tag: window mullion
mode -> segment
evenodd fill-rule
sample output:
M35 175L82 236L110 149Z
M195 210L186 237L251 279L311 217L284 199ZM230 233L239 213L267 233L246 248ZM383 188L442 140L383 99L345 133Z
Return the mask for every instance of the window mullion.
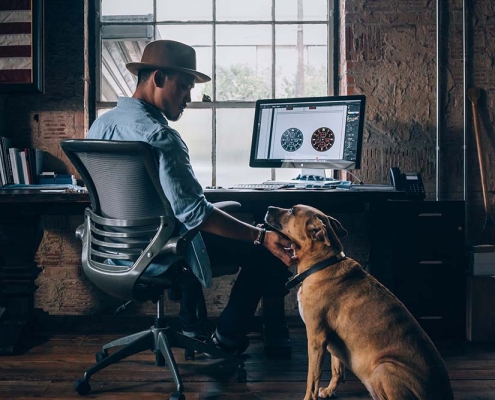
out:
M212 0L212 21L213 19L212 28L212 100L213 100L211 112L212 112L212 160L211 158L212 166L212 185L215 186L217 185L216 173L217 161L217 131L216 116L217 109L215 105L216 103L216 0Z
M276 75L276 46L275 48L276 42L276 36L275 13L275 1L277 0L272 0L272 13L271 17L272 29L272 69L272 98L275 98L276 88L276 81L275 83ZM276 170L273 168L271 168L270 172L271 178L272 182L276 180Z
M340 30L339 11L339 0L333 0L333 10L328 9L328 32L329 36L327 41L329 54L327 69L329 88L328 95L339 95L339 74L338 76L340 55L339 52L339 34ZM330 0L329 1L328 7L330 7Z
M93 62L95 63L94 70L95 88L94 99L92 100L100 101L101 97L101 85L102 63L101 48L102 44L101 23L101 1L97 0L93 0L93 4L95 8L95 29L94 34L96 35L95 46L95 56ZM91 125L93 121L97 117L98 111L97 107L94 107L93 113L90 113L89 118L89 125Z

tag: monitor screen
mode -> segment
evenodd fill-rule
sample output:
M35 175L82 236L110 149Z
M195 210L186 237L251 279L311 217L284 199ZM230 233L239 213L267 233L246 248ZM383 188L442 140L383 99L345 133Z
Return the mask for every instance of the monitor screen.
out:
M360 169L361 153L364 126L365 96L361 95L344 96L280 99L263 99L256 102L254 126L250 159L250 167L279 168L326 169Z

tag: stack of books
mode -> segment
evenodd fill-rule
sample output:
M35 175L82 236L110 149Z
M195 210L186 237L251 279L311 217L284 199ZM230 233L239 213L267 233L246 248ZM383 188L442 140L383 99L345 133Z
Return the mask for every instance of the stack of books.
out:
M54 172L42 172L38 177L38 183L41 185L51 185L49 184L58 185L64 184L73 185L77 185L77 181L74 175L66 174L57 174Z
M16 148L11 146L11 139L0 136L0 186L16 184L35 184L39 183L39 176L42 172L43 160L43 151L39 149L29 148Z

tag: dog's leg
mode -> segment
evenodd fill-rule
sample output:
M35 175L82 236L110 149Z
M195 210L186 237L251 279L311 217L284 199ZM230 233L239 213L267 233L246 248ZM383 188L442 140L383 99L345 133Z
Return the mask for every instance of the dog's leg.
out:
M308 337L308 366L307 387L306 394L304 400L318 400L318 390L321 376L322 372L322 367L324 359L325 351L321 341L316 338Z
M333 397L337 388L339 384L345 382L345 366L343 362L338 358L331 354L331 365L332 377L328 387L319 389L319 398L326 398Z

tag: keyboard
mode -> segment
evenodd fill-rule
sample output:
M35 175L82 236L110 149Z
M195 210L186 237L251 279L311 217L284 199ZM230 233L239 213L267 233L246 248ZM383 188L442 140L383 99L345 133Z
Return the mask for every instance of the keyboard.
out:
M230 187L228 188L231 189L238 189L257 190L277 190L285 188L289 186L290 185L284 184L271 184L263 183L261 184L237 184Z

